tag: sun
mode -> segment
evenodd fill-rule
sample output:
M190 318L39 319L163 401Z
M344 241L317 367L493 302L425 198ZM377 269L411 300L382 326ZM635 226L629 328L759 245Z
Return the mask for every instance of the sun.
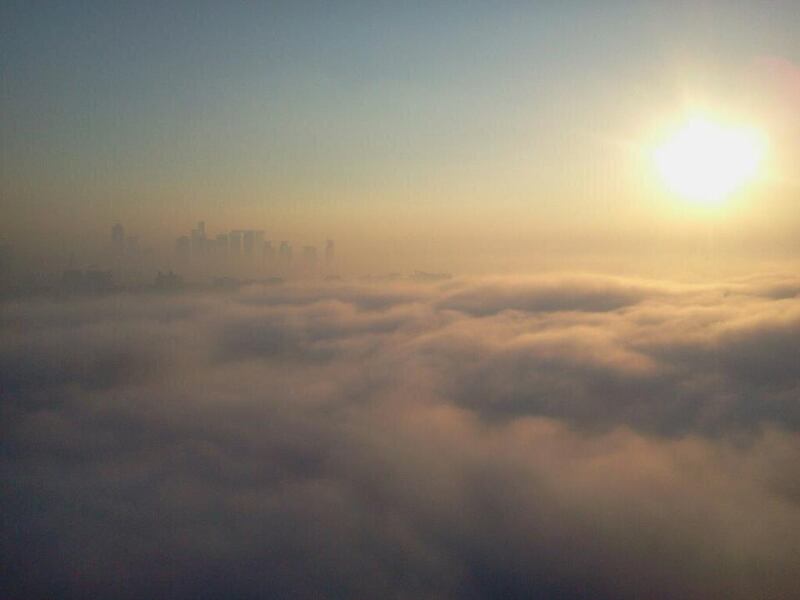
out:
M653 161L662 180L671 191L690 201L701 204L714 205L719 204L756 177L765 152L765 137L756 129L751 127L728 125L703 116L693 116L653 150Z

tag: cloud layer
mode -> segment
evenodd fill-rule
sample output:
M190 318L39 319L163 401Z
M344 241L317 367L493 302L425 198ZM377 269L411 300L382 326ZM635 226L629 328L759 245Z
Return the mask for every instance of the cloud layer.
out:
M0 392L2 396L2 593L3 597L350 598L785 598L795 590L800 570L800 397L800 287L797 280L773 277L704 286L574 275L570 277L458 280L436 285L385 284L256 286L225 294L130 295L7 303L0 313Z

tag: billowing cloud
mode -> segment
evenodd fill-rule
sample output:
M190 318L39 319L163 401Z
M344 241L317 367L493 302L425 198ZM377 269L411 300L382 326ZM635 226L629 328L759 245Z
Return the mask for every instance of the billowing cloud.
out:
M794 593L800 561L800 406L800 299L796 280L776 277L696 286L582 276L521 279L462 280L428 285L396 283L256 286L229 293L146 294L5 303L0 318L0 392L2 396L2 596L14 598L58 597L295 598L343 597L450 598L784 598Z

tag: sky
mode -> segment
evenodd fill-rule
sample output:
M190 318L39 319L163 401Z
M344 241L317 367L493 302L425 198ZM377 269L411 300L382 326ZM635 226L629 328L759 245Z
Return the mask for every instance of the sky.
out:
M659 2L403 3L227 3L3 2L0 35L3 235L20 246L42 234L71 245L89 235L106 238L111 224L119 220L159 247L170 248L175 237L203 219L216 231L257 223L276 239L311 241L334 237L354 255L404 267L449 266L461 271L497 269L541 253L623 253L652 245L672 251L712 234L724 252L770 251L782 257L797 255L797 186L790 166L797 160L798 119L791 110L800 95L798 11L794 2ZM694 106L756 124L768 132L771 147L768 175L710 215L667 194L644 157L656 131Z

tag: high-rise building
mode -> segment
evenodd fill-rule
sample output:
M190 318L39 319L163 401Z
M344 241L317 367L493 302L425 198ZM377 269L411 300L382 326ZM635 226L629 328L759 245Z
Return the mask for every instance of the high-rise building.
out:
M229 247L229 238L228 234L223 234L216 235L216 246L217 254L225 257L228 253Z
M240 232L242 236L244 254L249 257L258 254L262 253L264 230L241 230Z
M283 263L287 263L291 262L292 256L292 249L288 241L281 241L278 253L280 259Z

